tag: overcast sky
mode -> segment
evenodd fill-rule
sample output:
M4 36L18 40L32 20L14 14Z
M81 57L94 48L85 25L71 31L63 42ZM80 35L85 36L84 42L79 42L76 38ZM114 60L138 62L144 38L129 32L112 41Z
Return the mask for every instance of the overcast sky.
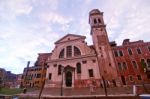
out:
M42 53L49 52L54 49L54 42L56 41L65 35L69 33L77 34L87 36L86 40L90 46L92 43L90 32L90 27L88 21L89 11L96 8L103 12L104 12L104 20L107 26L107 30L110 41L116 41L120 45L123 39L128 38L132 41L139 40L150 41L150 0L0 0L0 68L4 68L13 72L14 73L22 73L23 69L26 65L27 61L31 61L31 66L35 61L37 57L38 53Z

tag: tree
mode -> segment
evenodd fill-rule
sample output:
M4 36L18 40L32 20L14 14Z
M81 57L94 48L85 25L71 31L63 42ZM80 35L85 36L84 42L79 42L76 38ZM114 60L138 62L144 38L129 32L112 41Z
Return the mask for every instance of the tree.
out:
M146 71L146 63L143 61L141 61L141 65L145 74ZM147 90L144 84L144 81L142 79L142 84L145 92L147 92Z

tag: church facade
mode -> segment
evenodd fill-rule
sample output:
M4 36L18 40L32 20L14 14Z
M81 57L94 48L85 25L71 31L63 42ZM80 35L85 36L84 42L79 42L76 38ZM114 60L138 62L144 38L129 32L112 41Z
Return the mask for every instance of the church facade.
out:
M97 9L93 9L89 14L89 23L91 27L91 34L93 42L93 45L90 46L86 44L85 39L86 37L84 36L72 34L68 34L59 40L55 42L55 47L50 56L48 57L47 61L48 69L47 67L46 80L45 87L60 87L61 85L64 87L88 87L92 82L96 86L104 85L103 84L103 79L105 79L107 85L111 86L115 86L119 85L119 82L117 74L117 70L115 66L114 58L110 44L108 38L106 28L106 26L103 19L103 12L101 12Z

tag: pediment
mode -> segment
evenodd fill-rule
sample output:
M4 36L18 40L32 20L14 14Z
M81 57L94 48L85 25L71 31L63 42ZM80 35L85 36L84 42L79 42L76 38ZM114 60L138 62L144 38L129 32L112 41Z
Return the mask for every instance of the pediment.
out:
M79 39L85 39L87 37L84 36L72 34L67 34L67 35L63 37L54 43L56 44L64 42L71 41Z

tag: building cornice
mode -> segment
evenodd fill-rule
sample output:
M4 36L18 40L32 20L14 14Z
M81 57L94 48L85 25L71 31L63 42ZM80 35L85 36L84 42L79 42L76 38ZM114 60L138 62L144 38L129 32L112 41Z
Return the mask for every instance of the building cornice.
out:
M96 57L96 54L91 54L93 55L89 54L91 55L84 55L77 57L65 58L56 59L52 60L48 60L47 63L51 63L56 62L65 61L78 59L82 59L92 57Z

